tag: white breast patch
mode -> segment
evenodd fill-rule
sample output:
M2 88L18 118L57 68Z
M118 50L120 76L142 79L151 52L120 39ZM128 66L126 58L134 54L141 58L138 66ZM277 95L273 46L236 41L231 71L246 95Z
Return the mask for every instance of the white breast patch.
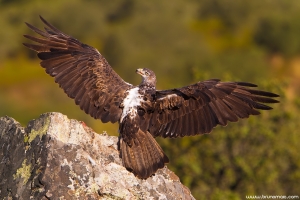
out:
M123 102L123 106L124 106L122 114L120 120L120 122L122 122L124 118L128 115L130 115L130 117L134 117L137 113L137 106L141 105L141 102L144 101L141 94L140 95L138 91L139 89L140 88L136 87L129 90L128 89L128 94L124 100Z

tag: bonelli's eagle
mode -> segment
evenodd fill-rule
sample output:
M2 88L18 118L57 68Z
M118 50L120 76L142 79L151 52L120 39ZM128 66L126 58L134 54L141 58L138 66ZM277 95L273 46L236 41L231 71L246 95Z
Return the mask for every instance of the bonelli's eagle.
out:
M262 103L278 103L273 97L278 97L278 94L252 89L256 85L244 82L221 82L217 79L213 79L196 83L185 87L166 90L156 90L156 76L149 68L137 69L136 73L142 76L142 82L137 86L127 83L113 70L104 57L95 49L60 31L41 17L41 19L46 26L44 32L26 22L27 26L42 37L35 37L28 35L23 35L37 44L30 44L24 43L25 46L37 52L38 57L42 60L40 64L50 76L54 77L55 81L69 97L74 99L76 104L89 115L96 119L100 119L103 123L110 122L118 122L120 134L119 149L123 164L126 168L140 178L146 179L168 163L168 158L154 138L158 136L173 138L209 133L219 124L223 126L227 125L228 121L235 122L240 118L246 118L250 115L259 115L259 109L268 110L272 108Z

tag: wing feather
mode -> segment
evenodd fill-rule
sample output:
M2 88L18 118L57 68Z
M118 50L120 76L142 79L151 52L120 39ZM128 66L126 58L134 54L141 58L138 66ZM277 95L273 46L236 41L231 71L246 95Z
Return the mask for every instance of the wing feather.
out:
M104 122L116 122L120 117L122 110L120 106L127 90L133 86L124 81L110 66L104 57L94 48L85 44L70 36L65 34L56 28L41 17L42 22L46 25L45 32L27 23L26 24L29 28L41 36L41 38L28 35L23 36L37 44L32 44L24 43L25 46L39 53L38 56L41 60L41 65L51 77L52 76L68 96L74 99L77 105L88 114L95 118L101 119Z
M213 111L214 109L215 114L219 124L223 126L225 126L227 123L227 121L223 115L223 111L221 110L220 109L218 106L217 102L214 100L209 103L209 104L212 109Z
M276 94L269 92L252 89L249 88L258 87L252 83L240 82L221 82L217 79L212 79L207 81L199 82L195 84L180 88L171 90L157 91L157 98L155 104L155 110L151 117L149 125L149 131L153 136L172 137L179 137L190 136L200 134L210 133L215 126L219 125L226 126L230 122L236 122L240 118L246 118L252 115L257 115L261 113L257 110L268 110L273 108L264 104L265 103L278 103L279 101L272 98L280 96Z

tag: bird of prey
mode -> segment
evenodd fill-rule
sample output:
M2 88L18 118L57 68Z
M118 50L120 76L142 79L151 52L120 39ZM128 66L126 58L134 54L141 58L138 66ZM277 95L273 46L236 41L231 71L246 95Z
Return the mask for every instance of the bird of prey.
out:
M244 82L222 82L217 79L203 81L180 88L165 90L156 90L156 76L149 68L137 69L136 73L142 76L142 81L139 85L135 86L126 82L116 73L97 49L83 43L59 30L44 19L40 17L45 26L44 31L26 23L28 27L42 37L36 37L28 35L23 36L37 43L32 44L24 43L25 46L37 52L37 56L41 59L40 65L45 69L46 73L53 77L59 85L69 97L74 99L76 104L84 111L95 119L99 119L104 123L109 122L113 123L118 122L120 135L119 140L119 150L123 165L136 176L142 179L146 179L168 163L168 158L154 138L160 136L167 138L175 138L210 133L215 126L219 125L226 126L228 122L236 122L240 118L247 118L251 115L258 115L260 110L268 110L273 109L263 103L279 103L274 97L278 97L279 95L269 92L252 89L257 85Z

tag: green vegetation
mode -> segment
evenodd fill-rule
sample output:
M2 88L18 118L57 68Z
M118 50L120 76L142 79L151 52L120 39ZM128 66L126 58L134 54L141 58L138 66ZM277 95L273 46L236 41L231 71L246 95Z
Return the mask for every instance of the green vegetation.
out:
M0 106L0 116L8 115L25 125L32 119L45 112L57 111L84 122L98 132L106 131L117 136L117 125L103 124L98 120L92 119L77 107L58 87L39 65L34 53L25 48L21 43L27 41L21 35L31 33L24 23L25 21L41 28L42 24L38 19L39 14L66 33L97 48L107 59L116 71L128 82L138 84L141 78L134 73L136 68L148 67L154 70L158 79L158 89L164 89L178 87L209 78L220 78L226 81L248 81L258 84L260 88L281 94L280 104L274 106L274 110L224 127L217 127L208 135L177 139L158 139L172 162L168 165L191 190L196 199L245 199L245 195L299 195L300 175L299 137L300 101L300 11L300 1L296 0L283 1L279 0L244 1L232 0L143 1L127 0L104 1L82 0L49 1L41 0L26 1L22 0L0 0Z

